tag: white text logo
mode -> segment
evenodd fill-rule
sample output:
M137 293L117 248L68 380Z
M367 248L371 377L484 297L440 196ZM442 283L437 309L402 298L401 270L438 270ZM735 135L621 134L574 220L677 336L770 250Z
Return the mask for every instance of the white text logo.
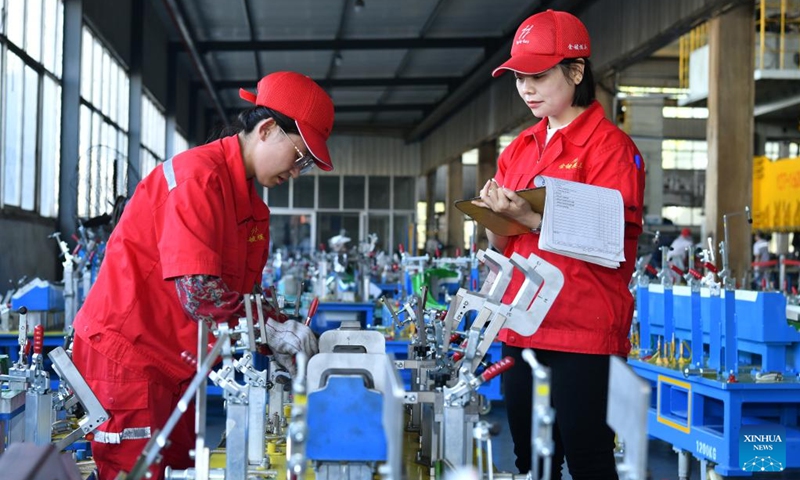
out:
M518 44L522 43L526 44L530 42L524 38L529 34L532 29L532 25L527 25L521 30L516 42Z

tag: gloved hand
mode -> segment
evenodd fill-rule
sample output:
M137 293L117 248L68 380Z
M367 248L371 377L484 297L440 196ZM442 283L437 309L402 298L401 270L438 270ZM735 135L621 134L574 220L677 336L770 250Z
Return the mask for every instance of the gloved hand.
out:
M267 338L266 340L267 344L272 351L274 359L282 366L294 376L296 372L294 361L295 354L301 351L309 358L318 352L318 345L316 337L310 328L299 322L291 320L281 323L273 318L269 318L266 323Z
M264 315L264 318L273 319L280 323L288 321L289 317L284 313L278 309L270 302L265 299L262 304L262 311Z

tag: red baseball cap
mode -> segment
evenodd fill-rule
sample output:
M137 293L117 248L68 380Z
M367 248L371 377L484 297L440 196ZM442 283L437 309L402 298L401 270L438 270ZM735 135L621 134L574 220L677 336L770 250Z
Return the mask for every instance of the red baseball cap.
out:
M310 154L314 157L316 165L324 171L332 171L333 167L326 142L331 133L334 119L334 107L331 99L323 89L309 77L295 72L283 71L267 75L258 82L257 95L240 88L240 97L248 102L274 110L293 119Z
M681 236L690 236L691 234L691 230L688 228L683 228L681 231Z
M548 10L527 18L519 27L515 35L511 50L511 58L493 71L492 76L496 77L509 70L528 75L538 74L551 68L566 58L585 58L590 56L590 40L588 32L582 22L576 17L566 12L560 11Z

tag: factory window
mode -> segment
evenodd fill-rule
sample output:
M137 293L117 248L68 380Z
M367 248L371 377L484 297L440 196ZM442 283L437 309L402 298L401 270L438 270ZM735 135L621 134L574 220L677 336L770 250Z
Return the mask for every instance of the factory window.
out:
M411 212L405 213L396 212L393 217L393 240L387 247L386 251L396 251L401 244L406 252L413 252L415 229L414 215Z
M264 190L267 196L266 204L271 208L282 207L286 208L290 207L290 196L291 182L287 182L278 186Z
M296 208L314 208L315 188L315 176L311 175L307 175L305 176L300 176L292 181L294 190L293 195L293 206Z
M329 239L342 233L351 240L345 244L348 250L358 245L361 234L360 230L362 219L362 214L355 212L350 213L336 212L317 212L317 245L324 245L325 250L330 251Z
M794 158L798 157L799 147L798 143L792 142L782 142L768 141L770 142L765 142L764 155L772 160L776 160L780 158Z
M666 139L662 141L662 168L666 170L669 169L694 170L706 170L708 162L707 141L680 140L676 139Z
M343 200L344 202L343 209L363 209L365 205L365 198L366 178L363 176L343 176L343 186L345 194Z
M338 209L340 202L340 176L323 175L325 176L319 176L319 208L329 208Z
M704 107L688 107L666 106L662 108L662 114L663 118L678 118L685 119L683 118L708 119L708 109Z
M378 239L376 246L376 250L392 251L396 246L390 236L391 228L391 216L387 214L375 214L369 213L367 220L367 228L363 239L358 240L366 240L366 235L372 234L376 234Z
M410 210L414 208L414 191L415 183L413 177L394 177L394 184L393 195L394 201L392 206L396 209Z
M121 64L88 27L84 26L82 33L81 78L80 136L78 170L69 181L76 188L78 213L79 217L92 217L110 212L117 197L127 195L128 172L130 163L127 157L128 145L128 125L130 82L127 74ZM137 181L142 178L135 163L132 168Z
M343 229L351 240L350 247L355 247L371 233L378 234L379 249L394 251L401 242L407 250L413 244L416 197L414 177L397 176L321 175L305 175L273 188L266 189L266 201L273 215L304 215L311 209L317 210L314 221L310 222L314 248L320 244L327 244L332 236L340 234ZM275 248L282 248L288 252L295 251L298 246L277 244Z
M369 188L368 209L389 209L391 196L390 195L390 177L382 177L375 176L369 178Z
M173 150L172 155L175 155L189 149L189 144L187 138L181 133L177 129L174 131L173 142Z
M0 204L49 217L57 217L58 182L60 154L61 69L63 26L63 5L61 0L0 1L0 108L0 200Z
M668 206L662 208L662 216L667 219L671 220L675 225L690 226L699 226L703 224L705 218L703 208L699 207L690 207Z
M143 178L148 174L159 164L165 160L166 140L166 122L164 114L162 110L147 92L143 92L141 104L141 112L142 116L141 121L141 159L140 166L141 178Z
M274 265L283 258L290 258L296 255L307 255L311 253L311 246L314 212L307 211L305 212L295 212L295 214L271 214L269 225L271 250L270 255L270 263ZM286 257L279 257L274 253L280 252Z

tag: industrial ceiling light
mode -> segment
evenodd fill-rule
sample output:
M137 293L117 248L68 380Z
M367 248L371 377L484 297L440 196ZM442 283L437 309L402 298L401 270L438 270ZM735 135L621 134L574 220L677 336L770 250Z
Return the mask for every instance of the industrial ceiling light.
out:
M355 0L354 5L354 9L356 12L360 12L365 6L365 1L363 0Z

